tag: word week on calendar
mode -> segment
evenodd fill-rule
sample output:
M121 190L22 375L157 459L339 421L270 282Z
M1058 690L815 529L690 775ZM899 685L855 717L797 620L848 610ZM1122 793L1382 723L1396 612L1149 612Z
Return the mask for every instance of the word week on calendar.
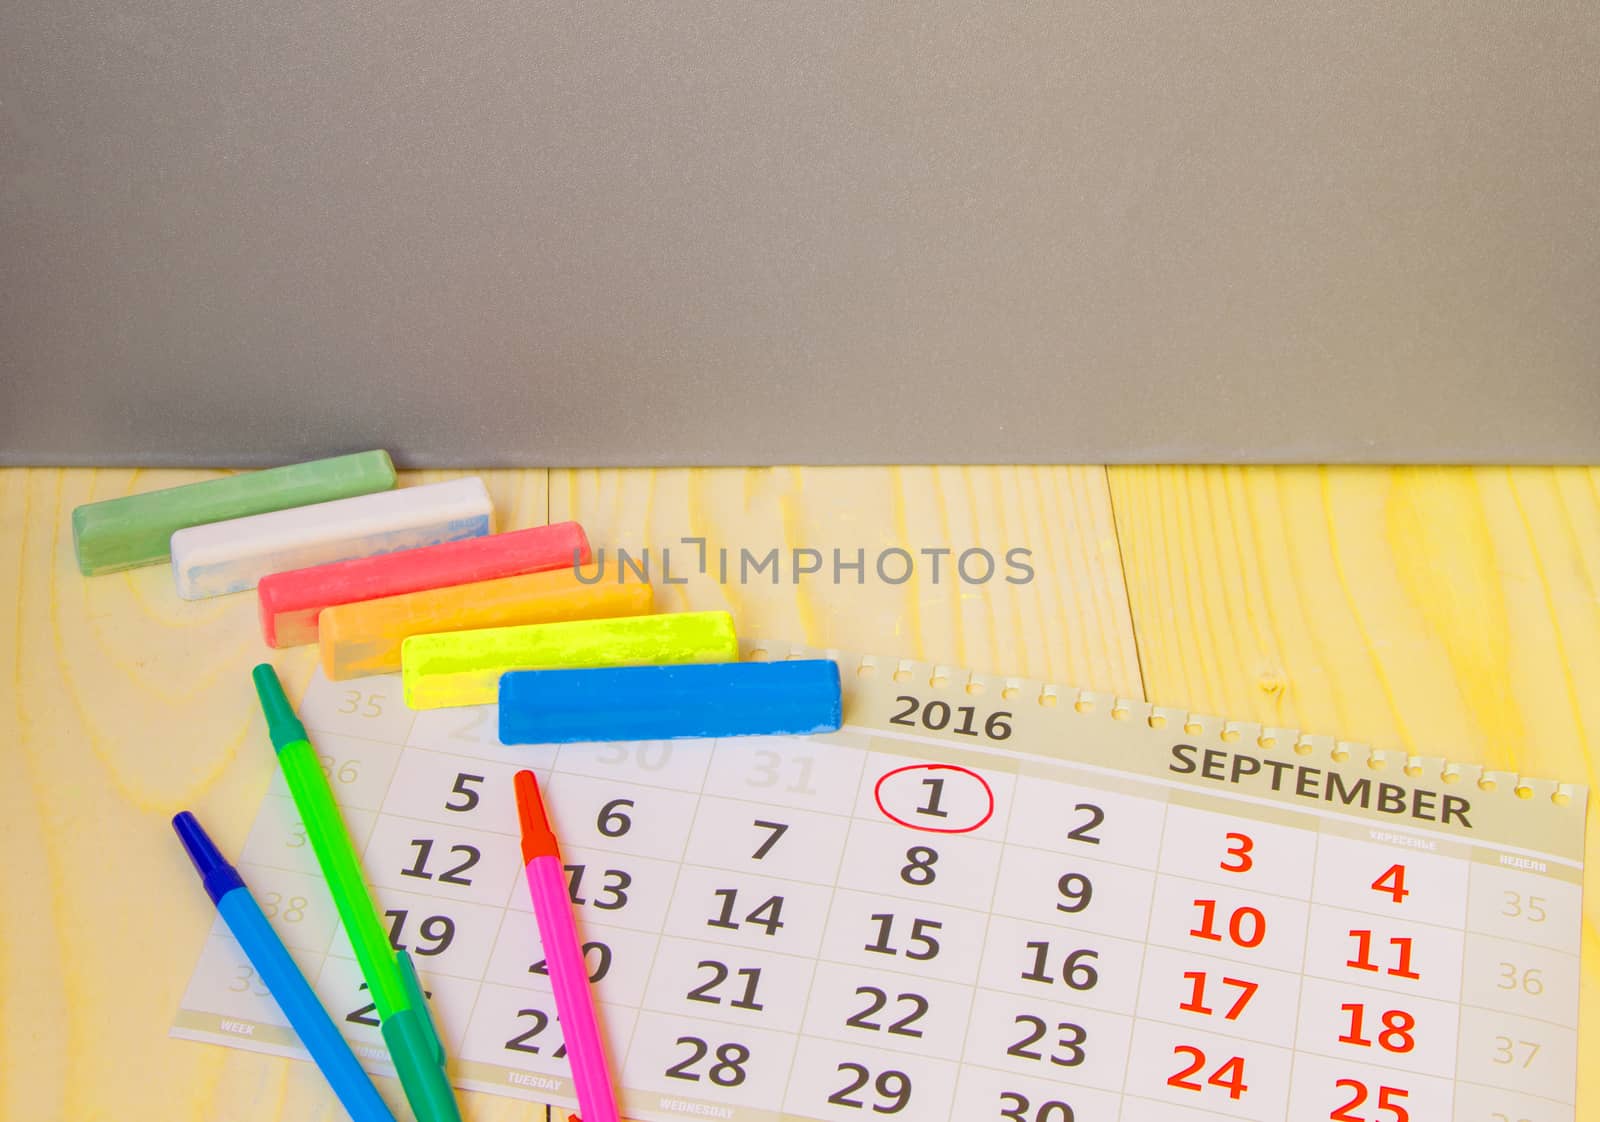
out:
M845 729L829 736L501 747L493 707L409 712L395 677L312 683L301 705L394 944L415 954L458 1087L572 1107L575 1102L541 948L522 877L511 777L522 766L537 771L563 842L567 876L627 1117L643 1120L998 1122L1310 1122L1573 1122L1585 790L1173 711L1038 683L901 659L837 656L846 687ZM289 795L275 776L238 866L371 1071L390 1074L375 1016ZM294 1057L305 1054L220 920L208 937L173 1028L174 1034ZM750 653L777 659L802 652L773 642Z

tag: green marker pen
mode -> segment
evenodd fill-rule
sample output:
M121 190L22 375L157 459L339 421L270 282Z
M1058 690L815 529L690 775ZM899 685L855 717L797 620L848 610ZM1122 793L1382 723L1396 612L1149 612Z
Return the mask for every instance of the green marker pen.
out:
M460 1122L460 1112L445 1072L445 1055L409 954L392 950L363 879L357 856L305 729L289 703L271 664L256 665L252 675L280 766L374 1002L382 1034L409 1103L419 1122Z

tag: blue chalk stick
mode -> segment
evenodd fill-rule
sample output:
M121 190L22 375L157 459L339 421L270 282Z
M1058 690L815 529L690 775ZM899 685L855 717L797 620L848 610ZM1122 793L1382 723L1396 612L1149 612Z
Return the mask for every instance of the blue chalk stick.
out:
M499 737L503 744L555 743L815 733L837 731L843 718L839 667L830 659L762 663L754 662L514 671L501 675L499 686Z

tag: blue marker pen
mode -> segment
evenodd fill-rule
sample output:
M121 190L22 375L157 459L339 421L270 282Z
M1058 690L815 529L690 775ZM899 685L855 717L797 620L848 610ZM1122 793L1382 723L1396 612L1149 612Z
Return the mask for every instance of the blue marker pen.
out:
M177 814L171 821L213 902L260 977L352 1119L358 1122L395 1122L393 1116L233 866L225 859L190 811Z

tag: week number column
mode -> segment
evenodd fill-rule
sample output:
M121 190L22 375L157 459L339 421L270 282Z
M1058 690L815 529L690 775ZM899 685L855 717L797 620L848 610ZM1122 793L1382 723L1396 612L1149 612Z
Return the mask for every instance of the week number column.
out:
M1519 855L1480 850L1475 853L1470 869L1456 1074L1461 1089L1453 1122L1569 1122L1574 1116L1574 1085L1568 1073L1576 1068L1579 977L1578 943L1581 920L1581 870Z

